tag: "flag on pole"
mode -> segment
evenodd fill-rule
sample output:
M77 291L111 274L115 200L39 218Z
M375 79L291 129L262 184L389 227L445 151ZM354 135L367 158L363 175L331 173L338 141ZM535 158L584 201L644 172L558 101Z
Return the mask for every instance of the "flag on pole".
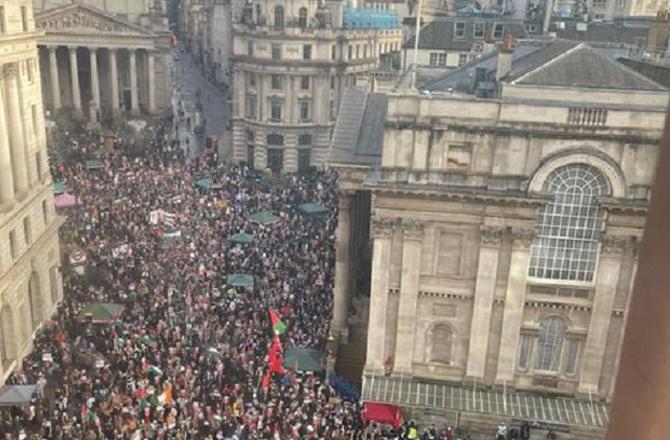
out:
M269 309L269 313L272 325L274 335L280 335L286 332L286 325L282 322L277 314L274 309Z
M283 353L279 337L275 335L272 342L269 353L269 367L268 371L270 374L276 372L282 375L286 373L283 367Z

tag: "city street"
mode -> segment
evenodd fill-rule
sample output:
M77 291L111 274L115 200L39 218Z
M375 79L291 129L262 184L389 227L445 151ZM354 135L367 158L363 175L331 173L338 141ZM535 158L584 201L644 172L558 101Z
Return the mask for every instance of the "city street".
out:
M222 87L212 84L203 74L200 66L189 53L174 48L172 58L173 80L173 106L175 118L175 125L178 129L178 136L181 148L195 156L204 148L208 136L215 136L219 141L219 152L229 152L229 138L226 128L227 108L226 97ZM199 124L204 125L204 132L198 135L194 132ZM203 112L198 112L198 101L202 106ZM180 103L184 115L180 117Z

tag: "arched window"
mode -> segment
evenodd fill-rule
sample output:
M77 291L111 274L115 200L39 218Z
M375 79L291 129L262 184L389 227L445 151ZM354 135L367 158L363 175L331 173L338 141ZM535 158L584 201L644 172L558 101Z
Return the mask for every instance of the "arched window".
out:
M299 14L298 19L300 29L301 28L306 28L307 26L307 8L303 7L299 9Z
M590 282L593 280L597 257L599 235L602 225L602 213L598 206L598 197L610 194L610 184L603 174L590 165L574 164L561 167L553 171L544 183L544 190L554 195L553 201L540 209L538 221L538 234L532 246L529 270L529 276L538 278Z
M9 363L14 360L16 355L14 347L15 347L14 325L12 312L9 306L5 305L0 311L0 360L4 367Z
M284 10L283 6L279 5L276 5L274 9L274 24L275 28L283 28L284 26Z
M31 330L37 326L41 319L41 294L39 278L38 274L36 272L32 272L28 285L29 295L29 300L31 320Z
M561 359L561 355L565 337L565 323L560 317L549 317L540 321L540 329L537 344L535 363L535 369L545 371L559 371Z
M433 362L437 363L450 364L452 356L453 333L450 327L444 324L437 324L430 332L429 338L430 344L429 362L433 363Z

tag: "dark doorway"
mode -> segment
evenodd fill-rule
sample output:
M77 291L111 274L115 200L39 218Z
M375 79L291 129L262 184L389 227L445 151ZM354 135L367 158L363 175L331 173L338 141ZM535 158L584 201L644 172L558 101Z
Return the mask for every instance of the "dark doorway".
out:
M268 148L268 166L273 173L280 173L282 169L283 165L283 150L275 148Z

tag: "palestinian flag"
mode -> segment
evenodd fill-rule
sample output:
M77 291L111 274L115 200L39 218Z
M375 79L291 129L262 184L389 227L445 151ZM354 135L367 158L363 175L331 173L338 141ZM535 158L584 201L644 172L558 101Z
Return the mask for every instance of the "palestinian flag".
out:
M274 309L269 309L269 313L272 325L274 335L280 335L286 332L286 325L282 322L277 314Z

